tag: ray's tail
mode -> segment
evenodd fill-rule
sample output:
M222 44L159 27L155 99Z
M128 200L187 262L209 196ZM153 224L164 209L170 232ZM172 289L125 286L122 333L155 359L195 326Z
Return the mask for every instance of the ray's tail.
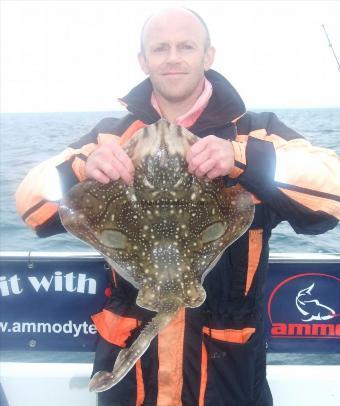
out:
M120 351L114 365L112 372L102 371L97 372L92 378L89 385L90 391L101 392L108 390L122 380L133 367L138 360L145 352L148 348L153 338L164 328L168 325L182 306L182 302L180 300L172 298L171 300L165 300L160 305L159 311L155 317L144 327L140 334L130 347Z

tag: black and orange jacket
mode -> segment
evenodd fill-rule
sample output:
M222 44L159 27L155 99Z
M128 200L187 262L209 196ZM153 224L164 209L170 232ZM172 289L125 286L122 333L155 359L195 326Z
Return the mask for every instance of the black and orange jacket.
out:
M235 165L230 175L225 180L226 185L239 183L253 194L255 205L255 216L249 231L228 248L216 266L205 279L204 285L208 298L200 308L182 310L173 322L161 332L136 366L117 387L99 395L104 404L158 406L220 406L228 404L238 406L263 406L272 404L265 376L265 350L262 321L262 291L265 280L269 253L268 242L273 228L281 221L287 220L297 233L318 234L334 228L340 216L340 167L338 157L330 150L314 147L299 134L286 126L272 113L248 113L239 95L226 79L211 69L206 75L213 87L213 94L205 110L189 130L201 138L210 134L231 140L235 153ZM123 119L105 118L88 134L57 156L41 164L30 172L19 187L17 193L17 208L24 220L41 238L64 231L57 213L58 203L47 201L42 192L48 169L54 167L58 170L64 194L76 183L85 179L84 170L87 157L98 145L113 139L122 144L140 128L155 122L160 118L150 103L152 88L148 78L122 99L129 112ZM152 312L137 307L135 303L137 292L132 286L112 271L111 296L104 310L93 318L103 339L98 346L94 370L111 370L118 351L129 343L152 316Z

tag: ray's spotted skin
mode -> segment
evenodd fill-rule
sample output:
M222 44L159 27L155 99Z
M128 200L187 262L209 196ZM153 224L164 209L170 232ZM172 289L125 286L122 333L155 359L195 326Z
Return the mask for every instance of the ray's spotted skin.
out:
M172 319L181 307L198 307L204 302L206 294L202 286L204 278L217 262L224 250L245 232L252 222L254 210L251 195L239 186L225 189L221 178L212 180L196 178L187 171L186 154L190 146L199 139L187 130L163 120L138 131L124 146L135 167L134 185L128 187L120 180L105 185L93 180L88 180L73 187L68 195L61 203L59 211L63 224L67 230L102 253L111 266L123 277L139 289L137 304L142 307L159 313L149 322L129 348L120 351L112 372L101 371L95 374L90 383L90 389L99 392L109 389L123 378L147 349L151 341Z

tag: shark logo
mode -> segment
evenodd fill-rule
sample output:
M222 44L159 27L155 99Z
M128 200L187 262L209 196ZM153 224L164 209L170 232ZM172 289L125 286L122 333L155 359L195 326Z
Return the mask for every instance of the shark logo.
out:
M318 299L312 299L312 294L311 292L316 284L314 283L306 288L299 291L295 299L296 305L299 311L303 316L309 318L302 318L301 321L308 322L313 320L322 321L331 319L336 316L336 312L331 308L325 305L320 303Z
M333 352L337 345L340 338L340 323L336 322L340 315L335 311L340 309L340 278L338 264L331 265L337 267L333 274L314 272L292 274L279 282L270 291L267 304L270 334L268 339L269 347L276 351L282 352L291 351L301 352L301 339L305 339L308 343L306 349L315 348L316 352L323 351L327 348ZM292 339L288 345L286 339ZM312 345L312 339L317 339ZM313 269L313 264L308 265ZM321 266L315 263L315 267Z

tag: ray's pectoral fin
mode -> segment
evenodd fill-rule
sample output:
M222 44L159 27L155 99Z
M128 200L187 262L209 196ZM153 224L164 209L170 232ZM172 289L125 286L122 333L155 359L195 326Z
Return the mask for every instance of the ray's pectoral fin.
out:
M129 348L123 349L120 351L114 365L112 372L104 371L97 372L92 378L89 385L90 391L101 392L108 390L122 380L133 367L138 360L145 352L148 348L152 340L163 328L167 326L174 317L182 305L182 302L176 298L170 298L161 303L159 312L144 328L138 337Z

